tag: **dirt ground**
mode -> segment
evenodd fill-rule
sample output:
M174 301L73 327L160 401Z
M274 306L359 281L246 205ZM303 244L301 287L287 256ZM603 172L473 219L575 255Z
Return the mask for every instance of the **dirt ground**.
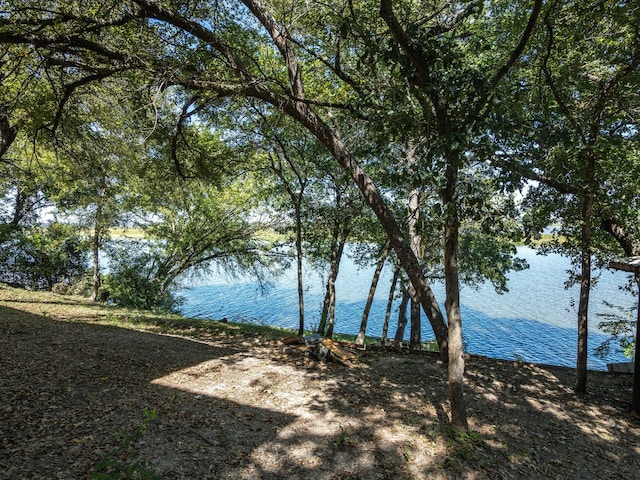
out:
M103 460L111 460L111 475L97 478L151 478L150 471L165 479L640 479L640 421L630 413L631 375L589 374L589 394L579 398L572 392L573 370L471 357L467 360L466 397L471 433L455 434L448 430L447 370L434 356L362 351L351 369L336 363L319 363L277 341L254 334L234 334L224 331L173 335L116 326L103 310L50 294L38 302L18 297L15 290L0 286L0 479L87 479ZM156 414L138 438L130 437L145 419L145 410ZM116 477L128 466L131 477ZM112 458L107 454L121 446Z

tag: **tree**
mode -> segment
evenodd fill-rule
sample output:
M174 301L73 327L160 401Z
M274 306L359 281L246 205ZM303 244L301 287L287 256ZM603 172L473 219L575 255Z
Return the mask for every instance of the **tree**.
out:
M393 301L395 296L396 287L400 273L400 268L396 265L394 268L393 278L392 279L387 302L387 306L385 314L385 319L383 325L381 336L381 345L385 345L387 341L388 328L389 324Z
M393 344L396 346L400 346L403 340L407 323L407 309L409 305L411 300L411 295L408 286L406 286L403 288L401 287L402 294L401 301L398 311L398 321L395 335Z
M465 163L467 150L486 132L485 119L492 106L497 87L521 57L541 9L542 0L536 0L530 14L508 2L490 3L484 12L481 3L421 5L401 1L398 14L390 0L383 0L379 8L367 2L348 4L334 11L321 4L300 4L300 16L281 12L277 7L253 0L224 4L213 10L200 2L170 7L153 0L114 3L104 18L93 18L72 4L47 11L47 2L37 10L17 7L0 19L0 42L32 45L48 60L47 66L85 74L67 85L65 93L71 94L78 83L96 81L131 69L143 72L164 88L171 87L191 98L190 109L199 110L230 97L251 97L280 110L315 136L356 184L387 235L399 261L403 267L432 326L442 355L449 360L452 424L465 429L467 424L462 401L463 362L458 277L459 210L457 185L459 173ZM428 139L433 154L428 160L437 166L444 223L444 267L447 286L447 324L402 227L379 186L340 134L333 111L345 112L348 120L378 125L377 106L387 109L402 91L407 93L420 115L417 127ZM320 12L330 27L312 27ZM381 75L368 75L374 69L380 69ZM323 43L337 31L337 39ZM500 39L486 34L500 32ZM337 85L346 86L345 90L332 88ZM309 73L320 68L323 74ZM524 19L525 29L517 26Z
M416 100L422 107L422 114L428 124L433 124L442 162L443 182L441 193L444 223L444 270L446 289L445 305L448 322L449 374L449 397L452 407L452 425L461 428L468 428L463 396L463 384L464 366L459 296L459 264L458 260L460 219L458 192L458 176L465 163L465 151L473 137L478 126L478 119L485 115L498 86L522 54L535 27L542 5L542 1L536 1L518 42L511 46L511 52L496 63L488 61L489 75L477 70L478 65L465 64L468 52L478 45L466 40L466 36L477 32L476 28L483 28L486 20L501 13L499 4L490 6L483 15L481 4L473 2L465 6L446 9L446 13L431 24L421 25L416 18L412 22L410 9L402 9L398 17L391 0L382 0L380 12L395 45L401 53L397 57L398 66L409 65L410 73L407 79L416 92ZM458 70L453 70L443 62L451 62ZM489 39L478 35L479 43ZM476 22L466 22L472 18Z
M17 231L22 227L34 225L39 219L41 210L48 205L47 198L39 188L37 180L32 173L23 169L24 165L11 164L4 169L1 176L2 180L2 197L0 201L1 209L0 219L2 227L1 236L12 231Z
M41 60L28 55L29 47L22 45L1 44L0 49L0 188L2 192L4 212L2 218L4 229L14 231L24 226L33 225L40 221L39 212L51 205L46 193L48 180L40 171L40 163L49 161L53 154L53 149L50 143L40 144L38 140L48 137L43 127L48 120L52 119L55 107L51 105L52 86L55 82L55 74L50 77L30 74L41 66Z
M19 13L2 18L0 42L32 44L49 59L50 65L69 66L68 55L74 56L74 71L95 72L98 64L102 66L97 73L90 73L68 85L67 93L71 94L80 81L85 83L132 70L151 72L164 85L178 86L191 93L196 105L210 105L225 97L240 96L256 98L279 109L311 132L350 175L388 234L399 258L419 292L422 304L431 320L443 354L447 351L446 326L437 302L419 267L394 216L374 182L353 156L338 134L313 106L318 102L307 99L301 67L292 42L266 5L250 0L237 4L231 4L228 17L217 16L210 21L211 29L195 15L185 15L181 10L168 8L150 0L138 0L111 10L108 18L97 19L85 16L71 5L54 31L47 27L49 20L22 19ZM141 19L153 19L149 31L132 42L130 27ZM170 52L155 41L165 35L174 35L176 40ZM258 50L256 41L275 47L276 57L268 55L270 48ZM240 24L235 21L237 13L252 15ZM206 59L208 67L203 70L193 59ZM279 64L287 73L283 79L278 75ZM69 43L70 36L78 41Z
M364 345L369 314L373 301L378 282L383 269L384 265L389 253L389 242L387 241L380 252L378 257L378 261L375 269L365 307L362 315L360 328L355 343L358 345Z
M0 159L2 159L9 148L15 139L17 132L17 128L10 123L9 118L6 112L6 107L0 104ZM2 79L0 76L0 83Z
M26 288L51 290L56 284L69 284L84 273L86 266L87 243L73 227L57 223L53 223L45 227L39 226L32 226L14 232L0 243L0 263L5 268L1 281Z
M349 188L345 185L340 175L328 174L330 184L325 186L334 191L330 197L334 203L324 205L318 211L318 217L313 220L316 228L308 230L307 240L310 245L310 253L314 264L322 266L328 262L325 292L318 328L318 332L328 338L332 338L335 325L335 318L336 296L335 286L346 244L354 226L353 218L360 203L354 200ZM318 187L324 186L319 183Z
M539 40L538 56L530 71L530 77L521 79L523 90L532 87L530 99L523 98L521 113L529 118L520 120L521 125L530 124L536 127L534 131L516 129L508 134L518 139L503 151L504 157L519 157L520 166L510 165L509 170L522 173L528 178L537 182L529 192L525 201L530 210L526 219L532 231L536 232L553 222L562 223L557 233L564 240L547 247L572 256L577 272L567 283L580 282L578 310L578 343L576 391L584 394L587 385L588 325L589 296L592 284L593 258L601 265L628 240L625 225L635 225L637 213L637 180L629 177L629 172L637 168L637 132L639 106L637 93L640 77L640 52L636 27L640 10L636 7L605 1L577 0L551 6L544 14L544 33ZM632 255L633 249L625 248L627 255ZM511 122L518 113L512 111ZM537 82L540 75L545 82Z
M141 134L134 126L140 118L124 93L127 86L121 81L108 79L99 84L92 84L77 90L75 96L67 101L66 109L60 116L61 127L56 132L55 140L57 159L44 166L48 177L52 179L48 189L50 197L55 201L60 212L69 214L80 226L91 230L92 272L92 301L97 301L101 284L100 251L104 240L108 238L109 228L117 226L127 214L123 198L126 194L127 176L132 173L145 154Z
M272 252L274 245L263 236L263 232L272 226L260 213L258 206L260 186L258 178L250 173L226 179L220 186L212 185L205 180L186 180L177 178L171 183L159 180L168 178L160 171L154 172L156 178L145 183L145 201L144 210L147 216L140 224L151 243L151 251L154 255L154 265L153 280L158 284L160 294L175 286L176 280L215 268L221 269L231 276L249 275L261 282L266 282L284 257Z
M578 310L578 351L576 391L584 394L587 383L587 370L588 308L591 285L591 263L596 196L600 195L598 185L602 180L596 170L601 168L598 164L604 161L610 146L600 141L603 127L607 128L612 123L620 125L620 112L613 113L611 108L618 102L614 96L620 95L619 86L624 89L628 79L640 65L640 51L637 45L629 50L628 42L634 37L637 44L637 33L627 32L622 41L618 40L617 45L593 46L590 54L583 53L577 63L571 62L571 47L583 50L584 35L578 34L578 25L603 38L609 37L611 30L626 29L627 17L614 11L607 13L607 2L586 3L586 5L576 4L574 8L582 9L586 7L600 9L603 15L595 25L590 22L586 25L583 20L557 12L564 21L556 22L550 11L544 19L548 38L547 54L544 59L543 68L545 79L559 111L577 140L575 152L569 152L569 159L575 154L575 160L569 164L576 166L575 177L582 184L578 189L578 195L581 206L579 218L580 228L579 239L580 261L580 296ZM580 79L584 74L584 68L592 61L601 62L613 52L617 54L610 68L596 68L586 73L586 81ZM566 81L570 69L577 74L577 81ZM559 34L563 39L562 48L556 43ZM581 99L580 103L571 100L577 94Z
M303 269L304 260L303 241L303 211L307 187L311 180L310 175L314 165L310 160L315 150L311 145L314 140L294 126L286 125L286 117L282 122L276 117L266 118L261 114L259 128L265 138L262 146L268 157L270 170L274 173L277 180L277 185L286 192L287 203L293 206L294 239L296 262L299 318L298 327L298 335L303 337L305 326L305 315Z

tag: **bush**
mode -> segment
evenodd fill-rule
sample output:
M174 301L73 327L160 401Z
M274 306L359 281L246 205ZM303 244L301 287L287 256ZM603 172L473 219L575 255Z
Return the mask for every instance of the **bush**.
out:
M611 352L612 344L616 344L627 358L633 360L635 352L635 330L637 321L632 316L634 308L628 308L628 309L605 302L606 305L618 311L614 313L598 314L608 320L599 323L598 327L612 336L595 349L595 355L602 359L606 359Z
M180 303L180 299L170 291L163 291L160 283L156 278L157 259L149 251L146 243L142 241L126 240L127 241L112 242L108 247L109 267L109 273L104 276L99 293L99 300L125 307L148 310L175 311Z
M55 284L72 284L72 279L82 275L85 271L87 264L87 255L89 248L89 241L82 238L73 226L58 223L54 223L46 227L38 226L13 232L5 237L0 245L0 263L2 267L2 281L22 288L43 289L51 290Z

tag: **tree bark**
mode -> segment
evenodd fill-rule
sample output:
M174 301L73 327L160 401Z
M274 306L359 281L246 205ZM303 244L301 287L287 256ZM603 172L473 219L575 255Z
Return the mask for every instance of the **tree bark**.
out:
M590 293L591 277L591 257L589 248L585 252L583 243L583 251L581 253L581 275L580 292L578 312L578 337L575 390L578 393L585 393L587 385L588 336L588 310ZM583 236L589 227L583 226Z
M295 242L296 248L297 276L298 303L299 305L299 317L298 336L303 336L304 332L304 296L303 273L303 261L302 238L302 225L299 204L296 204L295 211L296 233L296 238Z
M385 314L385 318L382 330L381 339L381 345L385 345L387 340L388 330L390 319L393 302L395 294L396 287L400 272L400 267L396 266L394 270L393 278L390 286L388 299L387 306Z
M409 240L412 251L419 261L422 257L421 238L418 232L419 206L419 192L417 188L413 188L409 193L408 210L408 217L407 221ZM409 291L411 299L410 318L410 340L409 347L413 350L417 350L421 348L421 316L419 302L414 286L411 283ZM417 162L416 153L416 149L414 143L410 139L407 149L407 167L410 175L414 175Z
M335 278L334 281L330 284L328 292L329 296L329 306L327 327L325 337L331 339L333 336L335 324L335 309L336 301L335 282Z
M14 141L16 137L17 133L17 129L10 124L8 113L4 104L0 103L0 159L2 159L9 148ZM2 75L0 75L0 82L2 79Z
M92 289L91 301L96 302L98 298L99 290L101 286L100 271L99 258L100 236L100 230L97 224L94 228L94 232L92 240L92 257L93 262Z
M12 229L16 229L20 225L22 221L25 217L27 212L28 196L25 192L26 189L17 184L16 190L14 206L14 210L11 221L10 220L9 224Z
M412 350L420 350L422 346L421 337L421 314L420 305L415 294L415 290L411 286L410 317L410 339L409 348Z
M410 295L408 290L403 291L403 295L401 303L399 307L398 319L398 323L394 339L393 346L399 346L403 343L404 334L407 322L407 309L410 299Z
M93 262L92 289L91 301L96 302L98 298L99 290L101 286L99 256L99 252L101 243L103 215L103 203L105 192L104 187L99 189L96 207L96 212L94 220L94 230L92 240L92 257Z
M389 252L389 241L387 240L380 253L375 271L372 280L369 292L363 313L361 320L360 329L355 341L356 345L364 345L369 314L373 302L379 279Z
M459 222L458 204L456 194L457 180L460 161L458 152L449 152L445 173L446 185L442 196L445 213L444 224L444 271L446 286L446 298L445 305L448 321L449 359L448 373L449 385L449 397L452 415L451 423L454 428L468 430L468 423L464 398L464 371L465 367L463 345L458 268Z
M588 340L588 312L591 284L591 245L593 214L595 199L595 155L590 151L586 157L586 167L585 174L586 190L584 195L581 216L582 223L581 230L581 272L580 293L578 311L578 337L575 392L585 394L587 385Z
M334 230L335 240L332 249L326 289L318 332L328 338L332 338L335 321L335 305L336 301L335 292L335 285L339 271L340 264L348 236L348 229L343 229L341 237L337 238L340 228L339 222L336 219L336 229Z
M288 154L285 146L276 134L275 139L280 146L280 154L285 160L297 180L299 188L293 188L289 183L282 164L282 160L276 155L271 155L271 168L281 180L283 186L287 192L294 206L295 234L296 263L297 267L297 285L299 310L299 315L298 336L303 336L305 322L304 299L303 272L302 220L301 206L307 181L301 173L297 169L295 164Z

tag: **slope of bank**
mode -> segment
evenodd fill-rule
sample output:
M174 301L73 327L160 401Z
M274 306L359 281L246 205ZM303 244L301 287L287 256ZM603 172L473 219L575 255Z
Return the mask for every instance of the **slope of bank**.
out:
M572 391L574 370L469 357L466 392L472 432L458 435L447 430L447 369L430 356L361 352L353 369L331 363L319 363L279 343L285 332L245 325L183 320L178 317L108 308L77 298L0 288L0 479L27 478L88 478L102 463L104 476L94 478L117 478L116 473L128 468L141 477L151 471L166 479L397 478L635 478L640 470L640 424L629 412L631 376L592 372L588 396L578 397Z

